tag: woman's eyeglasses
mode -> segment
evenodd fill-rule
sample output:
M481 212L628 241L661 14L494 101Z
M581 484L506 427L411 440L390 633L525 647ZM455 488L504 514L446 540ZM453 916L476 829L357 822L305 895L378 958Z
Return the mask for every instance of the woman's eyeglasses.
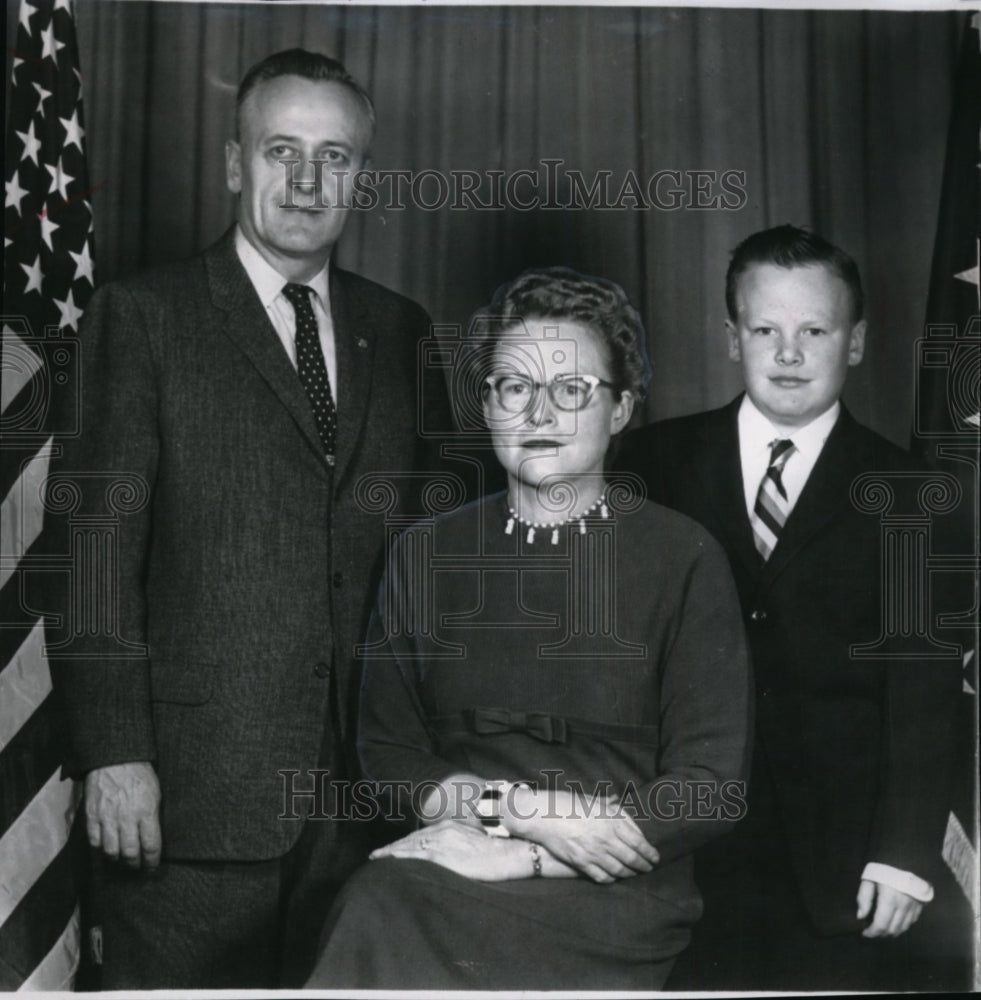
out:
M587 406L598 386L614 388L612 383L593 375L559 374L547 383L538 382L519 374L509 373L490 376L485 381L486 386L492 391L496 402L506 412L514 414L522 413L535 406L540 398L540 390L546 389L550 400L556 408L566 411L579 411Z

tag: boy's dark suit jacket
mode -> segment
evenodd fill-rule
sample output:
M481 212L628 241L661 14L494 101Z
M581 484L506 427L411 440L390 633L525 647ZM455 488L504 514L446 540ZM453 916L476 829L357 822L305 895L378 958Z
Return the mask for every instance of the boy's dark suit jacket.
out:
M336 467L328 467L304 390L237 255L231 231L202 255L98 290L82 323L81 437L67 442L55 476L81 473L82 500L75 513L109 513L127 498L106 488L106 473L141 477L148 493L138 512L118 514L118 540L115 544L118 634L125 642L146 643L147 654L113 660L119 644L79 637L51 663L71 745L64 770L76 777L97 765L152 760L160 777L165 858L262 860L284 854L295 841L303 822L278 819L284 808L282 769L298 770L296 789L309 789L328 726L346 726L355 667L352 650L362 640L384 545L383 514L362 511L354 487L364 473L405 471L420 467L416 345L429 331L428 315L418 305L369 281L332 267L329 287L339 376ZM305 814L310 801L300 799L295 810Z
M960 686L959 660L856 659L848 653L852 644L876 641L884 626L879 516L859 512L850 501L850 484L863 473L916 470L912 457L855 421L844 407L769 560L764 565L755 550L744 498L737 425L740 397L722 409L666 421L632 432L624 441L617 467L641 475L651 498L701 521L726 548L741 599L752 652L756 686L757 770L767 766L774 800L799 890L808 914L821 933L857 931L856 895L864 864L876 860L933 881L938 870L948 809L954 702ZM728 838L722 839L717 851L726 852Z

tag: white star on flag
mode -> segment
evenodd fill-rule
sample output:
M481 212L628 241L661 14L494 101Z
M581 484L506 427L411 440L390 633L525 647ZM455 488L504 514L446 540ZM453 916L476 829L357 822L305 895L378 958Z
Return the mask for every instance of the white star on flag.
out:
M46 210L40 214L41 230L41 238L50 250L54 250L51 236L58 228L58 224L51 221Z
M41 33L42 43L42 58L56 58L56 54L58 50L64 47L64 43L54 37L54 26L51 22L46 29Z
M24 270L28 277L28 282L25 290L25 294L33 290L41 294L41 286L42 274L40 264L40 256L38 256L32 265L20 264L20 267Z
M66 136L64 144L64 150L74 144L82 153L82 142L84 135L84 130L81 126L78 119L78 110L76 106L73 112L71 119L59 119L66 132Z
M12 178L6 182L5 203L6 207L13 207L19 214L21 210L21 200L29 193L27 189L21 187L19 183L19 171L15 170Z
M87 242L83 245L82 253L76 253L70 250L69 253L76 265L75 280L84 279L94 286L93 262L89 252L89 246Z
M27 131L28 132L16 132L19 138L23 141L25 149L23 155L24 159L30 158L36 165L40 166L37 155L41 147L41 141L35 136L35 124L32 120Z
M36 8L32 7L26 0L23 0L21 7L19 23L29 34L31 33L30 18L36 12Z
M981 267L979 267L979 260L981 260L981 241L976 241L976 260L974 266L962 272L957 273L953 276L958 279L974 285L978 290L979 306L981 306Z
M64 171L63 162L63 158L59 158L57 166L53 167L44 163L45 169L49 172L57 190L63 200L67 201L68 197L67 186L76 179L69 175Z
M76 306L74 300L73 293L70 289L65 300L61 301L54 299L54 303L58 308L61 314L61 318L59 324L59 328L73 328L77 330L77 324L83 313L83 311Z
M52 92L45 89L38 83L34 82L32 85L39 95L38 106L38 111L43 114L43 102L52 96Z

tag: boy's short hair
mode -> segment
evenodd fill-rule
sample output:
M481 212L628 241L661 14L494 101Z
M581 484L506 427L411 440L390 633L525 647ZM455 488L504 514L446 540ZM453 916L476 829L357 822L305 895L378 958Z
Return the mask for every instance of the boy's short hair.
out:
M786 268L813 266L824 266L845 283L851 295L853 324L859 322L864 315L864 296L858 267L852 257L817 234L788 224L753 233L733 250L726 277L726 303L729 319L735 323L737 316L736 296L739 278L753 265L770 264Z

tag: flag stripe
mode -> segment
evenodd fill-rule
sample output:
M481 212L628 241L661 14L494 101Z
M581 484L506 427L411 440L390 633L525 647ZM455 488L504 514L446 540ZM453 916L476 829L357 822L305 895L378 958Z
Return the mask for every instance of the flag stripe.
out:
M79 964L81 925L80 908L76 905L68 923L53 947L20 988L22 990L30 990L71 991L75 974Z
M0 668L5 667L16 655L19 649L28 638L38 622L38 615L24 607L31 603L30 595L32 588L40 587L39 574L18 573L11 576L0 590ZM30 564L33 555L39 551L41 539L26 553L20 568Z
M0 444L4 451L4 460L0 465L0 498L5 501L19 481L24 464L38 453L42 440L28 445L10 443L0 434Z
M31 347L20 337L6 317L2 330L2 346L3 354L2 377L0 377L0 410L6 412L16 396L35 378L42 368L42 361ZM10 415L19 411L15 407Z
M10 862L3 882L0 886L0 925L5 922L27 892L38 880L68 841L70 824L74 816L78 798L75 783L70 780L61 780L57 774L52 774L41 790L0 838L0 855Z
M24 613L19 600L15 581L0 591L0 620L3 624L0 630L0 664L9 663L16 655L20 647L29 637L37 622L36 617L30 621L24 621ZM16 612L21 621L14 621L13 616ZM5 611L11 610L11 617L7 617Z
M977 878L977 858L974 847L955 813L951 812L948 818L948 823L943 844L942 856L970 902L976 917L981 909L980 890Z
M14 990L27 986L25 981L51 951L53 945L63 934L73 917L79 886L79 873L83 871L87 852L82 815L79 811L70 837L49 866L23 897L17 907L0 929L0 990ZM55 979L33 988L58 989L63 981Z
M51 690L50 672L43 654L44 632L42 621L38 622L10 662L0 673L0 704L5 708L0 717L0 752L7 746L35 710L40 706Z
M41 533L43 518L43 504L42 489L47 475L51 453L51 443L49 439L36 455L22 466L18 479L0 505L0 586L6 583L25 553L34 543Z
M50 393L47 370L42 367L17 392L3 407L0 429L6 447L9 442L23 446L28 443L34 451L46 433L44 423L49 411ZM4 364L7 364L7 349L4 343Z
M21 729L0 757L0 779L3 783L0 799L0 829L7 831L24 812L58 770L61 763L58 736L58 721L53 700L50 696Z

